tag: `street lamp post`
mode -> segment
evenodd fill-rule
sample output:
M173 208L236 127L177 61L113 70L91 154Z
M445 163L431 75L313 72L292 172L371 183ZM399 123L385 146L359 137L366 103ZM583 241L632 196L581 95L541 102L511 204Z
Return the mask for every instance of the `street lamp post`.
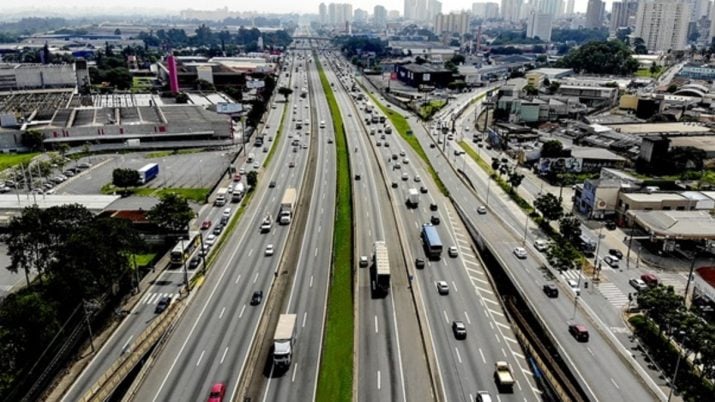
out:
M594 261L594 266L597 266L598 264L598 254L600 246L600 244L602 236L602 231L604 224L601 224L600 228L599 228L597 244L595 252Z
M190 291L188 277L188 271L186 263L186 256L184 252L185 249L183 236L180 241L181 247L182 258L182 262L184 273L184 280L187 293L191 292ZM201 234L198 235L201 236Z
M526 214L525 225L523 238L522 243L522 245L525 246L528 232L529 214Z
M678 357L676 361L676 364L672 380L670 384L670 390L668 396L667 401L670 402L676 386L676 381L679 368L682 357L682 353L678 351ZM686 337L683 331L681 331L682 337L682 343L680 344L684 344L686 340Z

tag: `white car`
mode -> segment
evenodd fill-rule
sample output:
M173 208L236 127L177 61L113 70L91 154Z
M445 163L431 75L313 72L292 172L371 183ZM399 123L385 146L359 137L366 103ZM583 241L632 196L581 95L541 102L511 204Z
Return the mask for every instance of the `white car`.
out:
M217 237L212 233L211 232L206 238L204 242L207 245L211 246L214 244L215 244Z
M449 294L449 287L446 281L438 281L436 284L437 289L439 294L441 295L445 295Z
M487 210L485 206L482 205L477 208L477 213L481 215L483 215L487 213Z
M522 247L517 247L515 248L514 248L513 252L516 257L520 259L526 259L527 257L527 250Z
M254 170L256 170L260 168L260 166L259 162L254 162L253 167Z
M268 256L272 256L274 253L274 248L272 244L268 244L266 247L265 251L265 255Z
M648 289L648 287L646 283L641 279L637 278L630 278L629 283L632 287L638 291L642 291L643 290Z
M451 246L450 248L449 246L448 252L449 256L454 258L458 256L458 250L456 246Z
M567 282L567 283L572 290L576 295L580 295L580 289L576 280L572 279L568 279Z
M548 243L546 240L542 239L536 239L534 242L534 246L537 251L544 251L548 249Z
M414 181L417 182L421 182L421 179L419 175L417 175L414 177Z

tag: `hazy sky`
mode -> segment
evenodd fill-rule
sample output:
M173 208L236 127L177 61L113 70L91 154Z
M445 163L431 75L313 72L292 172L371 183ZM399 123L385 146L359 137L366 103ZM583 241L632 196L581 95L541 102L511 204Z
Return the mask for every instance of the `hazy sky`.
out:
M317 13L321 1L313 0L265 0L261 2L242 0L235 1L215 0L120 0L99 1L95 0L0 0L0 11L33 8L40 10L50 10L57 9L68 10L75 9L76 14L80 14L85 7L95 13L103 9L109 11L119 9L145 8L173 11L189 8L207 10L219 8L226 6L232 11L287 12L310 13ZM340 3L346 2L353 4L353 9L360 8L372 12L373 7L379 3L390 9L398 9L402 14L403 8L403 0L322 0L327 4L331 2ZM500 0L442 0L443 12L471 9L471 4L475 2L483 2L492 1L500 4ZM588 0L576 0L576 11L585 11ZM606 0L609 10L612 0Z

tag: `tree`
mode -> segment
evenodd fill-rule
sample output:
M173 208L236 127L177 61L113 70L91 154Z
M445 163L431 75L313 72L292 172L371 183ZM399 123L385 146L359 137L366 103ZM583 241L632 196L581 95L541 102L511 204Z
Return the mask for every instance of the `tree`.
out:
M450 60L454 65L457 65L461 64L465 62L465 58L463 55L459 54L455 54Z
M254 189L257 185L257 181L258 175L256 171L252 170L247 173L246 177L247 181L247 185L248 185L250 189Z
M553 94L557 92L560 87L561 84L555 80L548 85L549 92Z
M558 66L571 68L578 73L583 72L605 75L630 75L639 69L639 62L632 57L632 51L623 43L617 40L610 41L596 41L590 42L574 50L572 50L557 63Z
M550 193L547 193L540 196L535 200L534 205L539 212L541 213L545 220L550 221L556 220L560 218L563 214L563 208L560 202L557 197Z
M582 258L574 247L570 243L561 244L553 242L550 245L547 251L547 259L552 266L561 271L576 268L579 266Z
M669 93L673 93L677 91L678 87L676 84L671 84L667 87L666 91Z
M168 232L176 234L184 232L188 229L188 224L195 215L193 211L190 207L186 199L179 195L174 193L167 193L162 197L160 202L151 209L148 214L148 219Z
M179 104L185 104L189 103L190 98L189 97L185 92L180 92L176 94L175 99L176 103Z
M121 35L121 30L118 28L117 27L114 31L114 35Z
M39 151L44 149L44 135L41 131L33 130L28 130L23 132L21 136L21 141L22 145L28 148L33 151Z
M563 151L563 145L560 141L556 140L550 140L543 143L541 150L541 158L558 158L564 156Z
M638 37L633 40L634 53L640 55L647 54L648 52L646 45L645 47L645 42L642 38Z
M675 294L673 287L656 286L656 287L647 289L638 293L638 305L659 327L661 331L670 332L677 317L684 306L682 296Z
M113 185L125 189L125 192L128 187L133 187L137 185L140 179L140 176L137 170L131 169L122 168L118 168L113 170Z
M282 86L278 88L278 93L284 97L285 102L289 101L288 100L288 96L293 93L293 90L287 87Z
M528 95L533 96L538 95L538 88L537 88L530 84L527 84L524 88L524 92Z
M572 244L576 245L580 241L580 237L582 233L581 228L581 224L579 220L572 214L568 214L559 220L559 228L561 236Z
M508 177L508 181L514 191L517 187L519 187L525 176L521 174L520 174L515 170L511 170L509 173Z

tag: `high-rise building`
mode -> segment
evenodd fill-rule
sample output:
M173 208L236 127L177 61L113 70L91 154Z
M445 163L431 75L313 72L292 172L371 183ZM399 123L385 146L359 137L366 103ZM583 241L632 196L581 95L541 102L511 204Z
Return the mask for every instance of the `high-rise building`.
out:
M403 15L406 20L415 20L416 12L417 0L404 0L404 10Z
M389 10L388 13L388 20L396 20L400 18L400 15L399 10Z
M328 23L332 25L339 26L343 26L347 23L351 22L353 14L352 5L347 3L330 3L328 6Z
M503 19L509 21L514 22L518 22L520 19L520 15L523 4L523 0L501 0L501 15Z
M494 2L488 2L484 3L472 3L472 14L476 17L484 19L494 19L499 17L499 4Z
M626 27L632 27L635 21L635 17L638 9L638 0L623 0L614 2L613 1L609 27L609 32L612 34L616 32L619 28Z
M426 20L429 21L433 21L436 16L441 13L442 13L442 4L440 1L436 0L427 0Z
M656 51L683 50L687 48L687 35L690 16L690 4L685 0L641 0L637 11L634 36L642 39L649 51Z
M384 7L380 5L376 5L374 8L373 12L374 24L379 28L383 28L386 26L387 20L387 11Z
M529 38L535 38L537 37L543 41L549 42L551 38L553 14L543 13L532 11L527 19L527 27L526 36Z
M367 21L368 17L368 12L359 8L354 10L353 15L353 21L363 23Z
M587 8L586 16L585 27L590 29L597 28L601 28L603 24L603 20L605 8L605 3L601 0L589 0Z
M563 0L539 0L535 2L533 0L529 3L535 3L536 6L534 11L539 12L543 14L549 14L555 17L560 15L562 11L563 5Z
M327 7L325 3L320 3L319 8L319 22L323 24L327 23L328 21L328 14Z
M439 14L435 17L434 28L435 34L440 35L443 33L456 33L463 35L468 32L470 16L468 12L453 12L449 14Z
M574 12L575 0L567 0L565 12L565 14L570 16L574 14Z

